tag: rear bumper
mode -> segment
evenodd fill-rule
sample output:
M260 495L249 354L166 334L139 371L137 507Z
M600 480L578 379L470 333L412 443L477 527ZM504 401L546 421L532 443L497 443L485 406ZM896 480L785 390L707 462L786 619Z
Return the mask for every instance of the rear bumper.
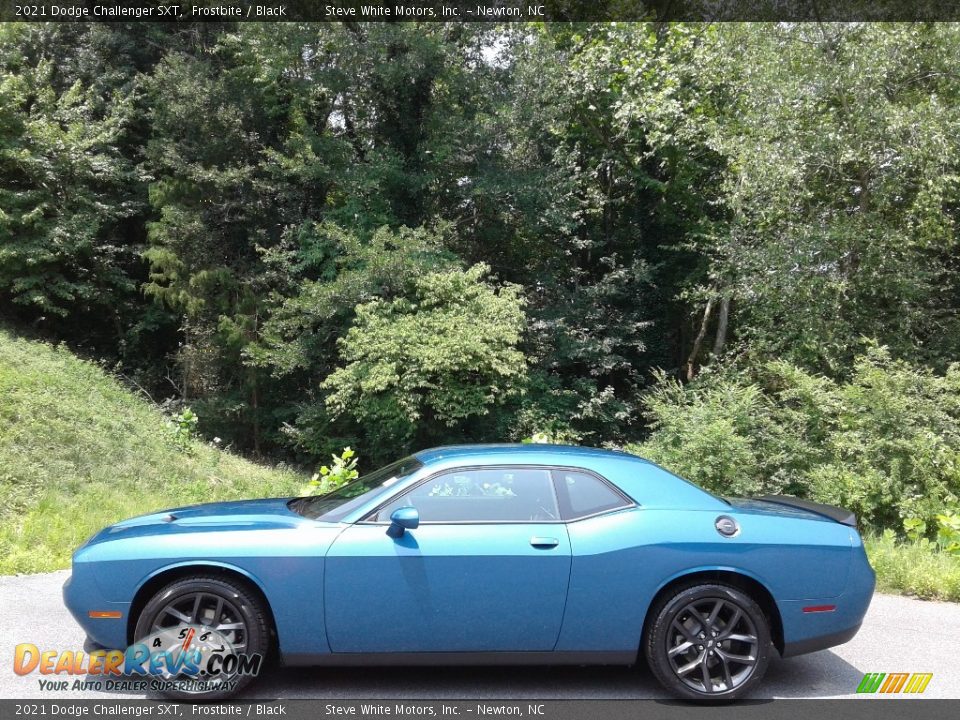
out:
M845 592L835 598L809 599L779 603L783 630L783 645L781 653L784 658L817 651L842 644L852 639L859 631L872 599L875 585L875 575L859 542L855 548Z
M785 641L782 653L782 657L786 658L815 652L846 643L856 635L862 625L859 623L853 627L831 633L786 643Z

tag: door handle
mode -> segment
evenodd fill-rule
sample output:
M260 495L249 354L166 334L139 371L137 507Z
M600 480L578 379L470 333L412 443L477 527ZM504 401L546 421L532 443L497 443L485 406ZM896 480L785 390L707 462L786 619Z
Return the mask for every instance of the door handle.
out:
M534 536L530 538L530 543L533 547L542 548L552 548L558 546L559 542L558 538Z

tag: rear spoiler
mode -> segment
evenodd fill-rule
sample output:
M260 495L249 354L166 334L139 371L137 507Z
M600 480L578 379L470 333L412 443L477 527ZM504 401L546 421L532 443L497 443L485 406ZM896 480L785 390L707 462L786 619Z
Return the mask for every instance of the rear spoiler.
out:
M857 528L856 514L844 508L815 502L790 496L776 495L766 495L756 499L768 502L809 511L850 527Z

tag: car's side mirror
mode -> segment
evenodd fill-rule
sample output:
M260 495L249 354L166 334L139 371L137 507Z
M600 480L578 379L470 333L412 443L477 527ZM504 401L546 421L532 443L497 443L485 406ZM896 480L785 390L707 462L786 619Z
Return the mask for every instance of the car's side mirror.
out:
M394 511L390 517L391 523L385 533L390 537L396 539L400 538L407 529L413 530L419 526L419 511L414 507L403 507Z

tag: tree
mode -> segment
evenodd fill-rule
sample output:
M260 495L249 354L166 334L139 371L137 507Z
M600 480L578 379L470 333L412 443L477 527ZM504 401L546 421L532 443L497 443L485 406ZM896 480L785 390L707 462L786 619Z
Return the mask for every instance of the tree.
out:
M126 236L126 221L143 209L138 195L141 173L117 150L131 116L133 101L116 95L105 100L78 80L60 92L53 86L54 60L45 59L30 67L12 53L4 53L0 58L0 169L4 181L0 189L0 301L20 306L15 312L26 319L81 318L99 312L117 319L123 300L137 289L129 273L139 247Z
M719 186L719 159L683 118L702 115L710 109L697 92L696 78L701 60L695 31L678 26L661 37L652 26L626 24L552 29L520 28L506 36L504 56L510 70L507 95L493 126L504 139L499 151L500 175L489 171L480 187L489 206L493 201L510 208L510 232L494 243L492 257L505 256L506 276L533 289L530 299L531 332L528 351L539 376L536 386L542 411L527 407L531 420L591 442L624 440L642 425L637 398L653 366L679 367L688 313L680 293L702 273L701 263L685 249L715 219L708 193ZM523 434L539 429L523 426Z
M956 248L960 91L950 60L960 47L960 33L954 25L558 24L333 23L63 24L0 27L0 300L5 321L73 344L117 367L152 394L188 403L204 418L203 429L241 450L303 462L350 445L363 457L423 441L519 439L537 433L593 444L637 441L651 430L642 399L657 367L683 383L777 360L841 383L850 379L865 336L887 345L893 357L944 370L960 353L960 289ZM434 391L401 374L374 397L362 392L358 367L381 371L381 356L342 355L372 345L357 328L374 326L396 342L395 329L437 320L419 304L425 278L456 277L479 264L490 272L473 284L516 298L526 321L515 345L525 364L480 412L477 397L489 397L490 377L439 368L462 396L469 416L458 418ZM393 423L382 443L335 392L374 411L376 396Z
M413 297L371 301L357 307L355 324L339 342L341 364L323 383L329 408L337 416L350 416L358 425L357 431L369 438L378 455L388 455L449 436L469 434L469 422L522 389L527 363L518 346L525 323L520 288L508 285L495 289L486 278L488 267L477 264L469 269L430 273L416 280Z
M761 355L786 358L837 375L848 374L860 336L877 338L899 356L942 365L957 355L960 329L955 308L958 289L955 264L960 93L949 58L960 46L958 29L942 24L895 26L868 24L846 26L803 25L760 29L725 25L718 31L713 80L728 101L714 128L718 147L729 160L722 199L730 214L728 226L700 246L734 298L731 325L740 342Z

